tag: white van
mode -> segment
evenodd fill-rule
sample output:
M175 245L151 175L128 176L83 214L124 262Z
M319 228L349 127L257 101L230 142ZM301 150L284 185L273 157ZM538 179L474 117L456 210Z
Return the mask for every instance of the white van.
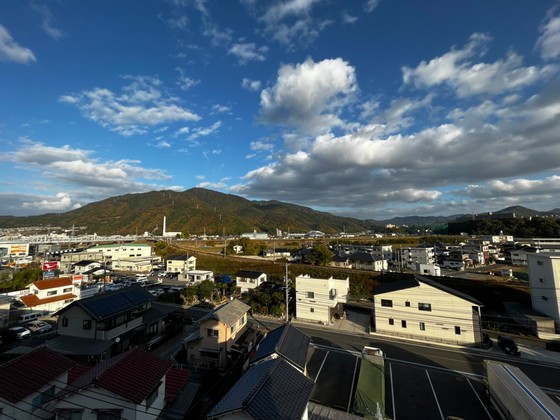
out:
M27 322L35 320L36 320L43 315L42 314L37 312L33 312L29 313L26 313L19 316L19 322Z

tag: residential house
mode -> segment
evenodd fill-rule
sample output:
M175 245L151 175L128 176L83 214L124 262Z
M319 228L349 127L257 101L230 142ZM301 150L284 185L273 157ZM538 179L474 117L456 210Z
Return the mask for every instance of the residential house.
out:
M93 269L97 269L102 267L102 264L96 261L90 260L82 260L72 265L72 272L75 274L83 274L89 270Z
M166 263L166 271L174 273L184 273L184 272L196 270L196 257L189 255L172 255L167 258Z
M480 310L482 304L472 297L452 289L424 276L416 275L404 280L384 284L377 287L373 290L374 298L374 323L375 332L390 335L399 336L429 341L463 345L477 345L482 343L482 336Z
M104 419L108 418L131 419L151 419L158 418L167 403L173 400L185 382L188 375L187 371L175 368L172 362L161 358L137 347L136 348L103 361L88 369L82 369L81 374L76 374L68 384L55 394L53 399L44 405L45 410L56 415L55 419Z
M378 271L386 271L388 267L388 261L377 257L370 253L362 252L357 252L349 255L349 258L352 263L352 268L361 270Z
M29 293L19 299L26 305L26 307L45 314L54 312L80 298L80 282L74 282L72 277L61 277L57 278L35 281L29 287Z
M528 262L529 282L531 290L532 309L555 320L555 330L560 333L560 253L533 253L528 255Z
M207 415L207 419L242 419L265 420L274 419L287 420L308 418L308 403L315 383L282 358L271 360L252 366L213 408Z
M191 270L178 275L178 281L185 281L189 284L197 284L203 281L208 280L214 282L214 274L212 271L202 270Z
M257 350L251 358L251 365L262 363L271 360L280 358L291 364L302 373L306 375L306 365L309 346L311 341L310 337L297 328L291 323L287 323L275 329L267 334L261 341L258 346Z
M38 347L30 352L9 361L0 366L0 417L21 420L43 418L50 418L54 416L54 412L45 412L41 406L67 385L70 370L76 366L76 362L46 347Z
M308 275L301 275L295 278L296 288L296 315L297 319L309 320L329 325L334 317L339 317L343 316L344 310L344 304L348 302L349 284L349 277L344 280L335 279L331 277L327 279L313 278Z
M231 357L232 348L237 341L244 334L248 327L248 314L250 307L241 301L234 299L222 306L215 309L199 320L199 330L184 340L184 344L187 355L188 364L192 366L213 367L227 367L228 363L228 356Z
M352 263L350 259L350 254L349 254L342 252L338 252L340 253L335 253L332 258L329 266L344 268L352 268Z
M532 247L523 247L520 249L514 249L510 251L509 256L512 265L519 266L527 266L528 262L528 255L537 253L540 251L536 248ZM507 259L507 253L506 256Z
M77 300L55 313L58 318L58 336L48 344L73 351L76 356L87 356L104 358L110 355L121 352L130 346L138 344L145 337L159 334L163 329L163 320L167 314L158 309L152 307L153 295L139 286L131 286L117 291L101 293L89 298ZM76 342L83 343L76 347ZM68 343L74 346L64 346ZM91 353L94 349L98 353Z
M263 282L267 281L267 275L264 273L259 271L241 270L236 273L236 285L240 288L242 293L247 292L256 288L260 286Z

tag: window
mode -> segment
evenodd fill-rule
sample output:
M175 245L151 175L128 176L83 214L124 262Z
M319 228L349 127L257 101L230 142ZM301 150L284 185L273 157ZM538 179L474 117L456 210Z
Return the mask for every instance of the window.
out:
M537 265L542 266L543 266L544 262L543 264L543 261L537 261Z
M218 337L219 335L219 331L217 330L211 329L207 329L207 336L210 337Z
M542 300L544 301L548 301L548 297L546 296L542 296Z
M389 325L394 325L394 320L393 318L389 318L388 321L389 321Z
M409 301L406 301L405 304L406 307L410 307L411 306Z
M65 288L63 289L63 293L68 293L72 292L72 288L70 286L69 288Z
M423 322L419 322L419 327L421 331L425 331L425 323Z
M543 284L547 283L546 282L546 280L542 278L539 278L539 282Z
M422 311L431 311L431 304L425 303L418 303L418 309Z
M232 325L230 330L231 334L235 333L237 329L237 324L233 324L235 325Z
M401 327L403 328L407 328L407 321L405 320L401 320Z
M314 292L306 292L306 297L312 299L314 298Z
M455 326L455 333L456 335L460 335L461 333L461 328L459 326Z
M316 312L314 310L314 308L310 308L310 312L312 313Z
M83 329L89 330L90 328L91 330L91 320L83 320Z
M63 327L67 327L68 325L68 319L67 317L63 317L62 320L62 325Z
M392 300L385 299L381 299L381 306L384 307L392 307L393 305Z
M52 296L57 294L57 290L51 290L53 291L48 291L47 294L47 296Z

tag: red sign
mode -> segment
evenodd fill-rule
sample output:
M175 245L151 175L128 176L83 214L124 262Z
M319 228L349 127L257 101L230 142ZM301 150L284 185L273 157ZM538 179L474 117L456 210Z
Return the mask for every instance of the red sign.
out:
M43 271L49 271L58 269L58 261L54 261L52 262L44 262L43 265Z

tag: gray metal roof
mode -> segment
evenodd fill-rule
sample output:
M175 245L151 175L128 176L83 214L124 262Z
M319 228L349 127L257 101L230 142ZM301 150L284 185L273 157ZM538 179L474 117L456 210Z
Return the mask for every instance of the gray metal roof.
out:
M300 419L309 400L314 384L312 380L308 378L288 363L281 359L274 359L251 367L210 412L207 417L214 418L230 413L244 411L255 420L267 420L272 419L285 420Z
M236 274L236 277L249 278L255 278L255 279L259 277L264 273L260 271L243 270L239 270Z
M305 368L310 341L310 337L295 327L290 322L272 331L262 340L256 353L252 361L253 363L270 356L275 353L292 363L303 371Z
M476 304L476 305L483 306L481 302L471 296L451 288L424 276L415 275L411 278L383 284L374 288L373 293L375 295L416 287L418 287L420 282L424 283L438 289L460 298Z

